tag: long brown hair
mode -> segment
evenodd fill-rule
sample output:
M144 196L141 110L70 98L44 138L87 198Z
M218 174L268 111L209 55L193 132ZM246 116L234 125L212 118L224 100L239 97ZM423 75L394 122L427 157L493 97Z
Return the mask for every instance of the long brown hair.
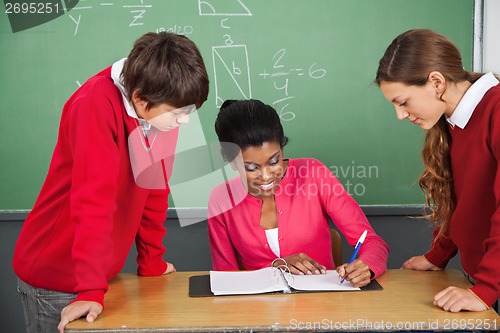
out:
M403 33L394 39L387 49L384 55L380 60L375 82L379 85L383 82L399 82L408 85L424 86L427 82L429 73L436 71L440 72L448 82L456 83L465 81L474 82L484 74L468 72L464 69L460 53L457 47L448 39L439 33L425 29L414 29ZM454 209L454 196L453 179L450 162L450 134L444 114L439 121L427 132L422 152L422 157L425 169L418 181L421 188L426 198L424 209L429 209L429 213L424 213L424 218L428 218L434 225L441 227L434 241L438 241L448 229L450 219Z

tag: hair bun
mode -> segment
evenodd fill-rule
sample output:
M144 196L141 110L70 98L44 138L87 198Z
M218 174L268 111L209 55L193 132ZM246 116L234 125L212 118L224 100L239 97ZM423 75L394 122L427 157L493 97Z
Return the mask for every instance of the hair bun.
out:
M235 100L230 99L225 101L224 101L220 108L221 110L226 108L228 107L235 102L237 101Z

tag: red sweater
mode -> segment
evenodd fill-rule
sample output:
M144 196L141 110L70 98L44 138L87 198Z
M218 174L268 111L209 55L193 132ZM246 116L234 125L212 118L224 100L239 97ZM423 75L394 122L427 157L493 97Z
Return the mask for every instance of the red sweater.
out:
M496 85L487 92L475 109L467 125L462 129L457 126L449 130L452 136L451 149L451 160L454 186L456 197L456 207L451 219L448 238L441 241L425 255L428 260L439 267L445 267L449 259L459 251L464 271L475 279L477 283L470 289L488 305L492 305L500 296L500 152L500 85Z
M111 79L111 68L107 68L90 79L68 99L63 109L57 141L46 179L36 202L25 222L16 245L13 261L14 270L20 279L35 287L77 294L76 300L88 300L103 303L104 294L108 288L108 281L121 271L135 238L138 254L138 275L160 275L165 272L167 266L162 257L165 251L162 241L166 231L164 225L168 203L168 189L158 190L149 190L138 187L133 178L128 148L128 135L137 128L135 120L126 113L121 94Z

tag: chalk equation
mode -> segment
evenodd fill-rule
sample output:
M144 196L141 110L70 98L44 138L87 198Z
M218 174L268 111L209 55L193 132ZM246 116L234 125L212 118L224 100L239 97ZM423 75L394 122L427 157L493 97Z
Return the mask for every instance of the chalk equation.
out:
M283 121L290 121L296 118L296 112L292 106L297 97L297 86L295 80L303 78L318 80L326 76L328 71L316 62L296 65L291 63L288 51L284 48L279 48L270 59L269 65L265 66L253 73L249 65L254 62L249 56L251 49L246 43L238 38L239 27L236 23L242 20L253 19L253 14L250 8L245 3L249 0L198 0L196 9L196 3L192 3L192 11L198 11L198 17L218 17L217 22L220 34L221 43L209 46L212 63L215 105L218 109L226 99L252 99L252 73L265 82L269 82L274 93L271 103L278 112ZM146 22L152 24L147 12L153 11L154 6L161 6L163 11L166 3L153 0L81 0L68 14L74 25L74 35L76 36L87 12L99 8L101 13L110 10L110 18L119 10L128 16L128 27L143 26ZM189 36L195 33L195 26L188 22L155 28L156 32L164 31ZM200 22L208 22L200 18ZM212 41L217 36L211 36ZM155 8L155 12L161 9Z
M223 29L222 37L224 45L212 46L212 59L214 74L215 96L215 107L220 107L225 99L252 99L252 89L251 74L248 48L247 44L235 42L231 34L231 28L230 19L237 19L244 16L251 17L252 13L242 0L198 0L199 16L219 16L223 17L220 21L220 28ZM274 90L280 95L272 102L283 121L292 121L296 116L295 112L289 109L291 103L296 97L291 88L293 75L299 77L303 76L313 79L322 79L326 74L326 69L322 68L316 63L304 67L286 66L286 48L277 51L272 58L271 73L265 69L258 75L265 80L272 80Z
M286 54L286 49L281 49L276 52L272 58L272 72L268 73L266 68L258 75L265 80L269 79L274 81L273 82L274 89L280 93L280 97L272 102L279 114L282 120L286 121L290 121L294 119L296 115L295 112L288 110L291 101L297 97L289 92L290 85L290 80L295 76L302 76L306 75L310 78L315 79L322 79L326 74L326 70L323 68L318 68L318 66L315 62L306 69L302 67L289 67L285 66Z

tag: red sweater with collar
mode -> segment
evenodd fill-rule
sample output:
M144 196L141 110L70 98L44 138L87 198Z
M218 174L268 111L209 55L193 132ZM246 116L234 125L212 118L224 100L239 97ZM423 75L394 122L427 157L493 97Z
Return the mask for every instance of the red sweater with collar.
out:
M496 85L487 92L474 111L467 125L462 129L456 126L450 130L452 138L451 143L451 161L455 194L456 207L451 219L449 230L444 238L424 256L433 264L440 267L445 267L449 260L459 251L463 270L475 279L477 283L470 289L488 305L492 305L500 296L500 152L500 85Z
M63 109L57 141L47 176L35 205L25 221L16 245L13 261L13 268L20 279L35 287L77 294L76 300L88 300L103 303L104 294L108 288L107 281L120 272L135 238L138 254L138 275L160 275L165 272L167 265L162 258L165 251L162 241L166 231L164 225L168 203L168 189L147 190L136 186L132 172L128 146L128 135L137 128L135 120L127 115L120 92L111 79L111 68L107 68L90 79L70 97Z

